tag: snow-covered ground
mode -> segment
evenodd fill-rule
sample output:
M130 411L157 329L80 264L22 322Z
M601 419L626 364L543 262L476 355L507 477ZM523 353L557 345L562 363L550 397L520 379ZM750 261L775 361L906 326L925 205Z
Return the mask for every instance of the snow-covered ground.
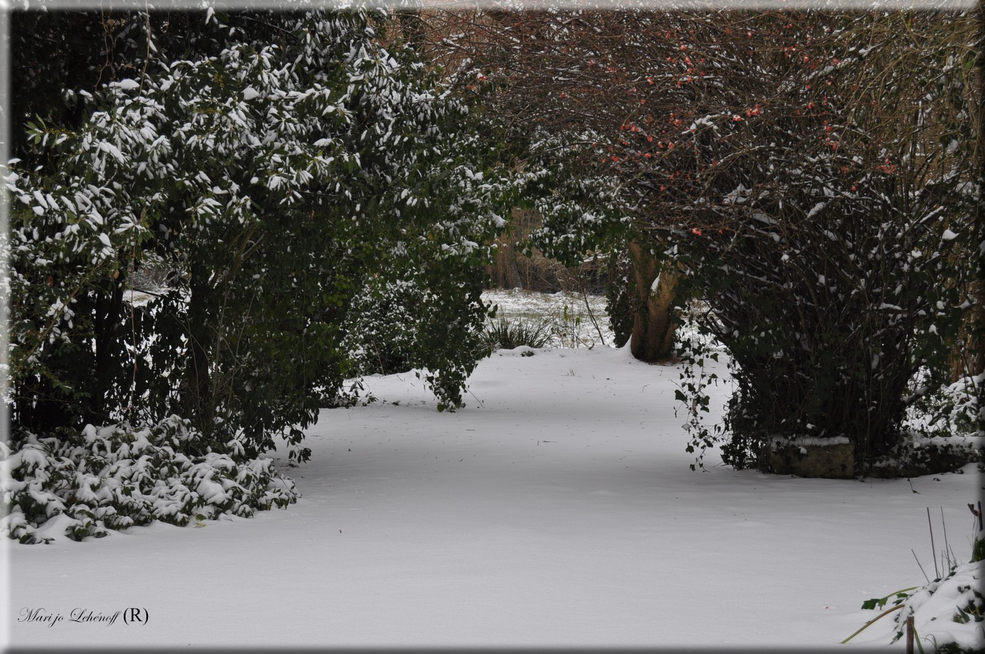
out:
M478 365L465 410L439 414L422 383L411 374L368 378L376 403L324 412L307 439L312 461L290 471L304 497L288 509L182 528L159 524L80 543L61 539L49 545L10 545L8 624L13 646L265 646L650 646L665 647L796 646L832 648L877 613L859 609L863 601L925 582L910 549L932 570L926 508L938 519L943 506L950 545L961 562L970 557L971 518L966 505L978 497L982 482L976 470L904 480L810 480L731 470L710 454L707 472L692 472L674 399L677 367L641 364L622 348L500 351ZM888 645L893 630L889 615L845 646ZM69 621L74 608L108 616L123 611L115 624ZM65 618L52 624L17 620L36 608ZM147 610L147 624L122 625L128 606ZM719 405L729 390L720 385L713 400Z
M506 290L486 290L482 295L484 302L498 306L495 320L520 321L532 327L549 322L551 335L547 346L557 348L570 348L604 346L612 346L615 338L608 322L605 297L568 292L548 293L530 292L519 289Z

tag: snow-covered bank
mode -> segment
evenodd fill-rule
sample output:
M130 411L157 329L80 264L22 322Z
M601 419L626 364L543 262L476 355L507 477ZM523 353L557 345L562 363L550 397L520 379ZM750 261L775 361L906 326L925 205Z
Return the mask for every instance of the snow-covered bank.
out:
M860 609L862 601L925 582L909 549L914 548L926 569L931 560L926 511L944 509L951 546L961 561L971 556L968 503L979 495L981 480L973 465L957 473L908 480L837 481L782 478L717 466L713 452L706 457L707 472L690 472L682 417L673 415L678 368L635 362L624 349L499 352L481 363L472 378L465 410L439 415L423 384L412 374L369 378L366 383L377 403L325 412L306 442L313 452L311 463L289 470L303 497L291 508L187 528L157 524L89 542L26 546L10 544L10 627L13 646L237 646L588 645L833 647L875 615ZM69 622L76 607L109 614L130 607L147 609L147 626ZM888 644L893 630L886 618L857 636L848 647ZM41 608L67 618L55 625L17 620L23 610ZM728 389L712 388L716 408Z

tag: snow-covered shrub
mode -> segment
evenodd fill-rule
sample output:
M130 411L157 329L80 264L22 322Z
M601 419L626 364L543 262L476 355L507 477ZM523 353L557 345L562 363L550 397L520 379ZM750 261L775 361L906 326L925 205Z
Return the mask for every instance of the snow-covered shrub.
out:
M985 648L985 599L981 582L985 568L982 552L985 547L985 531L978 530L975 536L972 559L968 563L950 566L947 574L922 586L900 594L895 603L902 608L895 615L896 631L893 643L904 637L908 620L912 616L915 637L935 651L943 653L980 652Z
M938 140L921 137L928 129L955 139L967 137L961 115L967 108L965 98L953 91L970 82L957 58L969 56L960 29L941 29L929 16L921 26L921 41L902 63L892 38L862 53L869 17L852 26L849 20L805 17L798 28L815 38L803 51L798 83L778 85L779 97L760 103L752 82L738 84L753 111L712 116L692 130L698 147L676 149L679 166L705 178L707 193L696 202L695 222L689 237L675 243L692 288L711 307L697 321L729 349L736 388L728 407L722 458L733 466L759 465L764 444L772 437L848 438L854 445L857 474L895 449L905 436L903 422L907 406L920 396L913 383L920 370L929 370L931 388L948 376L951 343L970 305L964 293L974 272L968 263L979 193L972 160ZM846 90L864 86L887 70L893 71L878 93L862 104ZM718 173L705 157L734 163ZM701 155L702 140L722 136ZM904 105L914 111L905 120L896 113ZM790 114L799 116L796 129L790 128ZM886 16L883 28L901 19ZM755 158L741 155L758 147Z
M985 372L976 376L966 376L952 383L940 386L934 391L929 391L924 394L910 407L907 417L907 425L913 429L930 435L946 437L952 435L985 436L985 408L981 401L985 379Z
M298 498L293 481L279 475L270 459L246 459L237 440L198 454L189 454L201 439L189 422L173 416L155 424L137 427L122 424L99 427L88 425L79 432L46 437L25 434L14 451L0 446L0 471L4 513L0 521L0 530L23 543L43 542L52 522L73 540L105 536L107 529L123 529L157 520L183 526L194 520L215 519L224 514L249 517L256 511L288 506Z
M467 378L479 360L488 353L482 338L482 324L490 309L481 299L481 287L478 269L452 257L444 257L437 253L420 258L421 267L395 270L369 278L355 298L348 318L341 328L345 334L342 347L349 358L351 374L362 375L378 373L387 374L415 369L436 396L439 410L454 410L462 405L462 393Z
M981 578L985 568L985 530L981 530L981 516L973 504L968 504L975 518L972 554L970 562L960 565L953 559L951 551L942 552L942 561L947 560L946 572L925 585L901 589L884 597L869 599L863 603L862 609L883 611L842 642L843 645L884 617L894 613L895 633L891 642L895 643L910 631L908 624L912 618L912 634L920 652L930 651L944 653L981 653L985 644L985 596L982 592ZM891 599L893 607L883 610Z
M321 407L337 395L351 367L343 329L365 308L355 298L375 277L404 279L427 291L426 301L403 327L415 331L416 363L425 368L443 406L456 406L478 353L458 336L480 331L485 314L474 283L474 270L489 260L489 244L502 223L497 205L508 184L491 170L488 148L481 144L468 106L450 96L410 49L384 36L390 16L380 10L232 15L226 26L210 11L192 29L192 53L113 68L119 77L95 90L68 90L66 96L81 117L75 125L32 123L24 147L31 164L14 162L4 183L12 198L10 235L2 235L11 265L11 410L14 429L46 436L87 424L156 423L175 413L191 421L202 447L219 448L236 438L249 458L271 449L284 436L294 459L308 456L299 443ZM126 301L133 276L149 260L174 274L143 307ZM144 34L148 52L154 52L153 34Z
M581 169L568 168L592 194L578 194L578 184L558 179L558 194L570 209L546 219L541 248L553 254L599 247L624 224L621 246L630 251L634 269L623 277L641 293L632 308L638 323L663 344L675 317L660 300L676 291L678 304L697 299L706 308L692 313L701 328L728 348L736 387L722 430L714 433L693 420L691 449L722 445L726 462L739 467L756 464L769 438L849 438L858 473L900 442L905 409L919 394L910 384L921 367L932 370L934 388L945 380L958 329L981 300L970 289L977 265L976 218L981 201L974 63L982 39L976 12L812 12L671 12L553 13L513 19L499 31L502 59L487 58L507 89L500 107L520 132L537 139L563 162L576 159ZM697 383L686 410L703 414L708 408ZM664 294L658 280L666 281L681 272L680 286ZM612 178L608 197L588 181ZM590 211L592 205L616 207L614 211ZM510 56L517 43L526 56Z
M378 282L370 279L370 283L354 300L351 324L347 324L345 349L350 352L357 374L388 374L406 372L413 368L413 354L415 350L414 333L409 327L417 323L416 308L423 303L422 290L403 280Z
M981 581L985 572L985 560L953 566L944 578L934 581L916 590L903 601L903 607L896 615L896 630L893 643L904 637L908 617L913 616L915 635L927 646L932 646L934 652L981 652L985 641L985 596L982 592Z

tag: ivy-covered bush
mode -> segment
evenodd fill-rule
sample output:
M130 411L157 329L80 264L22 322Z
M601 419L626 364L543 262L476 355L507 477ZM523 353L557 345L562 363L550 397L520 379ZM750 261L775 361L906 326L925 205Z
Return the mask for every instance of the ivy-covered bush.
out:
M871 188L868 195L826 200L822 217L809 216L811 199L787 192L787 211L802 210L799 220L773 219L770 225L745 224L724 239L704 238L691 271L705 270L697 284L712 310L703 316L705 328L726 345L732 357L732 375L737 387L729 403L728 420L732 436L725 462L740 465L748 458L754 460L767 439L774 436L848 437L856 445L857 461L869 464L899 443L906 408L920 392L912 383L922 366L934 370L930 386L942 384L947 365L948 337L956 332L962 312L958 287L941 281L960 277L961 271L952 265L958 235L947 228L954 215L934 217L933 206L905 207L892 202L869 202L887 191ZM762 233L777 237L767 241Z
M720 110L696 119L669 160L692 180L673 184L675 194L701 184L689 225L675 234L675 255L686 271L688 290L707 304L709 310L695 315L698 324L728 348L735 390L730 400L721 441L724 461L735 466L762 465L762 452L772 438L850 439L857 474L896 450L907 434L903 424L908 407L951 375L949 356L961 322L975 302L968 295L980 189L972 156L958 144L977 138L962 116L970 109L962 90L971 83L967 65L973 57L970 15L945 25L929 14L912 20L917 40L912 49L902 50L891 34L906 16L857 17L806 14L786 27L807 39L795 59L771 59L773 53L742 54L743 59L774 73L786 70L797 82L776 81L776 92L767 99L752 79L738 78L731 89L707 83L703 100ZM758 27L783 33L768 17Z
M200 449L201 437L186 420L173 416L155 424L137 428L122 424L98 428L90 425L79 431L44 437L27 434L15 452L0 444L0 475L3 498L0 530L23 543L36 543L55 536L38 533L52 520L72 540L106 536L106 529L123 529L157 520L181 526L226 514L249 517L256 511L293 504L298 496L293 482L276 472L272 459L245 459L240 442L231 439L224 447Z

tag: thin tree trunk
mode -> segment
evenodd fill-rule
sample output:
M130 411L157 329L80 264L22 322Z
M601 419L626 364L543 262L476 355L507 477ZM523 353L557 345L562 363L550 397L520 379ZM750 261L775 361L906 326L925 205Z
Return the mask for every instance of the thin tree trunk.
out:
M94 424L102 424L108 421L110 417L106 411L107 397L116 383L121 359L119 342L122 337L120 325L123 312L123 286L121 277L114 280L107 280L107 292L98 294L94 309L95 355L91 392L86 419Z
M186 375L186 396L185 401L199 428L205 432L210 432L213 417L212 408L211 382L209 372L210 358L208 319L208 302L211 290L203 267L199 264L192 264L188 318L189 336L189 357Z
M630 342L631 353L639 360L649 362L669 360L672 356L676 325L672 313L680 273L673 262L662 263L640 244L635 242L628 244L633 274L632 282L635 287L634 325Z
M974 298L975 304L962 326L958 341L960 345L954 348L952 354L951 381L955 382L966 376L975 376L985 373L985 328L985 280L977 280L971 284L971 293Z

